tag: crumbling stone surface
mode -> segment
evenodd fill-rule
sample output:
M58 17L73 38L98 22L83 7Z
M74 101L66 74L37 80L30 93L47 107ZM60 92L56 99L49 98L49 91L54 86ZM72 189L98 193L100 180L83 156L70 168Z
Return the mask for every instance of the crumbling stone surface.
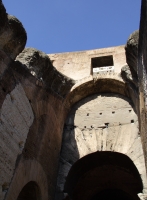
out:
M133 84L135 88L134 88L138 93L138 82L136 77L133 77L129 66L127 65L126 65L122 67L121 70L121 76L125 82L126 82L132 85Z
M132 76L137 77L137 67L138 51L138 45L139 35L139 31L137 30L133 32L129 37L127 41L127 43L125 47L126 53L126 60L128 65L129 65L131 73L132 73Z
M26 32L23 26L19 20L15 17L7 14L6 11L6 10L1 0L0 1L0 42L0 75L2 75L4 71L8 68L9 65L24 48L24 45L25 47L27 37Z
M6 10L2 2L2 0L0 0L0 16L1 18L0 23L0 27L4 27L6 23L7 19ZM1 33L3 31L1 30L0 30Z
M88 76L93 74L93 69L92 69L96 63L94 65L93 60L100 58L103 60L105 60L105 55L107 58L107 56L112 58L111 62L113 62L114 66L114 71L110 72L109 70L110 75L114 73L119 74L121 71L121 67L125 65L126 63L126 58L125 54L124 45L120 46L107 48L90 50L86 51L72 52L62 53L54 54L50 54L48 55L54 66L57 70L69 77L77 81L80 79L82 79L88 77ZM110 63L108 63L110 61L106 60L108 61L107 64L109 66ZM106 64L105 62L104 66Z
M2 105L0 112L0 156L2 161L4 162L0 162L0 189L2 186L2 192L0 192L0 199L3 199L4 195L8 191L11 180L14 173L17 158L21 154L24 147L29 130L30 126L33 124L34 116L31 106L28 99L27 98L23 88L21 84L18 84L11 92L11 93L7 95Z
M58 165L58 160L62 138L62 130L66 112L62 107L63 99L69 92L71 88L74 84L73 80L66 77L57 71L52 65L47 55L35 49L25 49L15 61L16 56L23 50L26 42L26 33L22 25L15 17L7 15L6 11L1 1L0 2L0 15L2 20L0 22L0 73L1 77L0 82L0 92L1 96L0 103L1 107L0 114L0 130L1 134L0 147L1 151L0 152L3 162L0 163L0 178L0 199L8 198L12 199L12 194L15 190L15 195L14 199L17 199L19 193L24 185L24 181L35 180L40 183L39 186L46 188L44 193L46 197L49 193L51 199L54 195ZM38 166L42 167L46 181L45 187L44 186L44 182L38 172ZM28 165L24 164L21 170L21 166L25 159L30 160ZM29 166L33 166L31 172ZM26 170L24 173L21 171ZM51 159L46 159L48 157ZM26 174L24 179L24 174ZM48 190L48 185L50 186ZM43 199L48 199L47 197Z
M139 106L140 112L140 128L142 140L143 147L145 156L146 166L147 167L147 127L147 36L147 2L146 0L142 0L141 11L141 16L140 25L139 36L138 55L138 69L139 89L140 107Z
M64 129L63 133L62 148L60 156L60 164L57 183L57 192L56 199L62 199L65 181L68 173L74 163L81 158L91 153L99 151L110 151L119 152L124 154L128 156L134 163L138 170L141 175L145 193L147 189L146 172L145 168L143 151L141 147L141 139L139 135L138 124L138 118L132 106L132 102L127 98L121 95L116 94L112 93L99 93L87 97L81 100L74 105L71 110L67 118Z
M144 191L146 190L146 185L144 159L144 155L141 146L141 140L138 133L138 118L132 107L130 102L124 96L130 97L126 83L119 75L121 67L125 65L124 46L114 48L93 50L82 53L68 53L64 55L50 55L52 62L50 60L47 55L33 48L24 48L27 36L22 24L14 17L7 14L1 0L0 1L0 69L1 77L0 88L1 100L0 98L1 112L0 128L1 132L0 148L2 149L1 153L1 157L4 162L0 163L1 171L1 188L0 199L3 199L6 193L6 200L17 199L19 193L23 187L28 181L32 180L36 181L41 189L42 194L44 194L43 199L53 199L55 193L55 189L62 139L62 133L63 127L67 113L72 105L80 100L80 104L69 116L64 131L63 144L62 151L64 155L60 161L61 174L58 177L58 193L60 197L63 193L65 178L73 163L83 156L95 151L116 151L121 152L127 155L131 158L138 169L143 181ZM91 73L91 59L100 56L113 55L115 69L115 73L99 75L94 78ZM133 63L131 71L126 67L123 72L131 82L131 72L133 81L136 74L134 62L136 65L135 49L128 59ZM130 40L125 50L131 53L134 48L133 44L138 44ZM90 94L96 94L101 92L102 94L93 99L88 99ZM88 81L84 81L78 80L89 76L92 78ZM72 78L74 78L79 85L73 89L72 87L75 83ZM59 72L67 72L67 77ZM52 63L56 66L55 69ZM108 92L112 94L107 95Z
M122 77L126 80L132 81L132 75L130 69L128 65L126 65L122 67L121 72Z
M26 32L23 26L19 20L15 17L7 14L5 9L2 3L2 1L0 1L0 16L1 20L0 24L1 28L0 33L0 49L4 51L11 59L15 59L15 58L24 48L26 43L27 37Z
M52 64L48 56L44 53L33 48L25 48L22 53L20 53L16 59L16 61L22 63L22 65L28 69L30 73L34 76L40 81L45 84L45 86L50 88L55 92L62 96L64 98L69 91L71 87L75 84L74 80L71 79L62 74L55 69Z
M121 76L125 83L126 87L128 91L128 94L131 98L134 105L134 108L137 114L139 115L139 96L138 81L137 77L132 76L132 74L130 70L130 67L127 65L126 65L122 67L121 70Z

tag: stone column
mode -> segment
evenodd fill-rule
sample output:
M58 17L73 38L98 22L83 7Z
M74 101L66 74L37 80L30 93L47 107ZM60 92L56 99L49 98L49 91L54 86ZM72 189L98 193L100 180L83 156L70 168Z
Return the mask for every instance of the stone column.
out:
M147 84L146 86L147 82L147 0L142 0L141 11L140 28L139 33L139 37L138 56L138 63L137 67L139 83L139 100L140 118L140 129L143 147L145 158L146 168L147 166Z

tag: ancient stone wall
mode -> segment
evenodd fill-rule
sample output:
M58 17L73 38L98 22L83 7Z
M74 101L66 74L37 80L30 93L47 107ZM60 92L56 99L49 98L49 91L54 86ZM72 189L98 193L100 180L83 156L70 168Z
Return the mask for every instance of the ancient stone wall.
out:
M98 57L111 56L113 57L114 67L115 68L114 73L115 73L119 74L121 71L121 69L126 63L125 53L124 46L120 46L118 47L114 47L101 49L89 50L90 51L75 52L63 53L57 54L49 54L49 57L51 60L56 69L67 76L75 80L84 79L82 78L88 77L92 73L91 69L92 65L92 59Z
M136 114L133 109L131 101L127 98L121 95L112 93L100 93L85 98L80 101L74 105L69 114L66 121L64 128L63 136L62 147L60 158L60 166L58 175L57 190L57 194L56 199L62 199L64 194L63 192L66 178L71 167L75 162L84 156L94 152L101 151L110 151L119 152L124 154L128 156L134 163L137 168L142 179L143 185L143 193L147 193L147 187L146 172L144 160L144 156L138 126L138 118Z
M31 126L34 120L34 115L30 104L26 96L23 88L20 83L6 96L6 97L2 105L1 110L1 122L0 131L1 133L0 138L1 136L0 145L0 150L1 164L0 162L1 175L0 184L2 188L3 193L5 193L9 187L16 165L17 156L21 154L24 147L29 129Z
M115 151L126 155L131 159L141 175L141 179L143 183L143 193L147 193L146 173L143 150L144 150L146 159L146 99L146 40L146 11L147 1L142 0L142 14L141 18L138 61L138 75L136 72L137 58L137 34L133 34L129 39L126 48L127 61L128 65L126 65L124 46L93 50L81 52L45 55L44 53L32 48L28 48L24 49L27 37L25 30L22 25L15 17L8 15L1 1L0 2L0 97L0 199L11 200L17 200L19 194L22 194L26 187L32 183L40 190L41 198L45 200L54 199L55 194L56 182L57 181L56 199L62 199L64 195L64 189L65 179L71 167L77 160L86 155L98 151ZM108 57L114 58L111 64L114 68L114 71L104 70L110 65L107 63L102 66L102 73L93 74L93 68L97 68L96 60L102 59L100 62L106 61ZM132 38L135 35L135 46L131 47ZM138 118L140 123L140 133L139 131ZM139 103L139 95L138 90L140 93L140 106ZM138 76L139 78L139 89L138 86Z
M62 131L65 118L67 112L63 106L63 102L70 89L74 84L73 80L63 75L54 68L47 55L35 49L24 49L27 36L22 24L14 17L8 15L1 1L0 2L0 16L1 20L0 25L1 30L0 33L0 96L1 94L0 103L0 199L14 199L16 200L24 186L32 181L39 187L42 199L53 199L55 190L59 155L62 138Z
M69 78L70 83L66 86L68 79L61 75L54 75L61 89L56 90L57 86L54 87L44 79L44 73L39 60L41 56L36 59L39 65L35 64L36 68L39 67L38 73L42 73L42 77L40 78L30 72L34 71L33 70L34 63L32 62L28 65L31 67L32 71L27 68L27 62L20 61L19 58L9 66L12 72L12 76L7 81L7 76L2 75L6 82L10 82L14 81L14 89L7 93L2 103L1 116L1 142L2 140L1 147L2 148L1 155L2 160L1 169L3 179L1 183L2 191L1 195L7 199L16 199L24 186L30 181L35 181L41 190L42 198L46 199L50 198L52 199L54 195L55 189L59 155L62 138L62 132L66 111L62 105L64 97L73 83ZM48 68L48 65L42 61L42 66ZM7 92L8 89L5 84L5 89ZM50 69L46 70L50 73ZM61 84L63 79L63 85ZM27 58L27 53L25 54ZM36 50L36 52L40 53Z
M145 155L146 167L147 165L147 125L147 97L147 86L146 82L147 78L147 40L146 36L147 32L147 2L146 0L142 0L141 13L140 28L139 32L139 36L138 55L138 63L137 67L139 83L139 87L140 103L139 107L140 111L140 128L143 146L144 151Z

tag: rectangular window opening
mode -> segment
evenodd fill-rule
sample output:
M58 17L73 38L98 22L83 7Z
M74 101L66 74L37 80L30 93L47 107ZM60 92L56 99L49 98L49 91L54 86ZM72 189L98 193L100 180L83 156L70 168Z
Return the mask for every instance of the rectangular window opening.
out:
M112 72L114 71L114 67L113 56L111 55L107 56L97 57L91 58L92 75L93 74L97 74L105 72Z

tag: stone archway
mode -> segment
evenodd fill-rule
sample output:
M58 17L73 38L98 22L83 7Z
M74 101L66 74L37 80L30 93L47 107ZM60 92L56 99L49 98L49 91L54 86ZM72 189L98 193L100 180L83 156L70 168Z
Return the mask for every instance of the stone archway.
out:
M141 178L138 171L136 167L132 161L129 157L121 153L114 152L108 151L102 151L100 152L96 152L83 157L76 162L71 168L66 179L65 187L64 188L64 192L68 193L68 194L72 200L78 200L82 199L87 200L94 200L98 199L103 200L110 199L117 200L115 199L127 200L125 199L135 200L139 199L137 194L142 192L143 186Z
M32 181L31 181L25 185L22 189L17 199L18 200L41 200L41 196L40 189L36 182Z
M47 177L41 165L35 160L27 159L29 160L22 160L20 161L15 173L9 189L6 198L6 200L21 200L17 198L20 196L18 195L25 193L27 194L27 190L32 191L36 194L34 195L39 194L35 192L36 190L37 189L38 190L40 195L40 199L31 199L32 200L47 200L49 199L48 192L48 186ZM23 192L23 193L20 192L24 191ZM37 198L39 197L38 195ZM29 199L24 199L27 200ZM28 184L29 182L29 186ZM38 189L36 188L40 188ZM36 198L36 196L34 197ZM32 190L31 189L32 187Z
M128 98L120 94L116 93L97 93L82 99L73 106L66 120L64 128L63 133L62 147L60 157L60 163L58 175L56 195L56 199L63 199L64 195L64 186L67 175L71 168L73 164L83 157L87 155L98 151L103 152L107 151L116 152L124 154L129 157L137 168L141 177L143 184L143 193L146 194L147 185L145 164L144 157L141 140L139 133L138 124L138 118L133 106L132 101Z

